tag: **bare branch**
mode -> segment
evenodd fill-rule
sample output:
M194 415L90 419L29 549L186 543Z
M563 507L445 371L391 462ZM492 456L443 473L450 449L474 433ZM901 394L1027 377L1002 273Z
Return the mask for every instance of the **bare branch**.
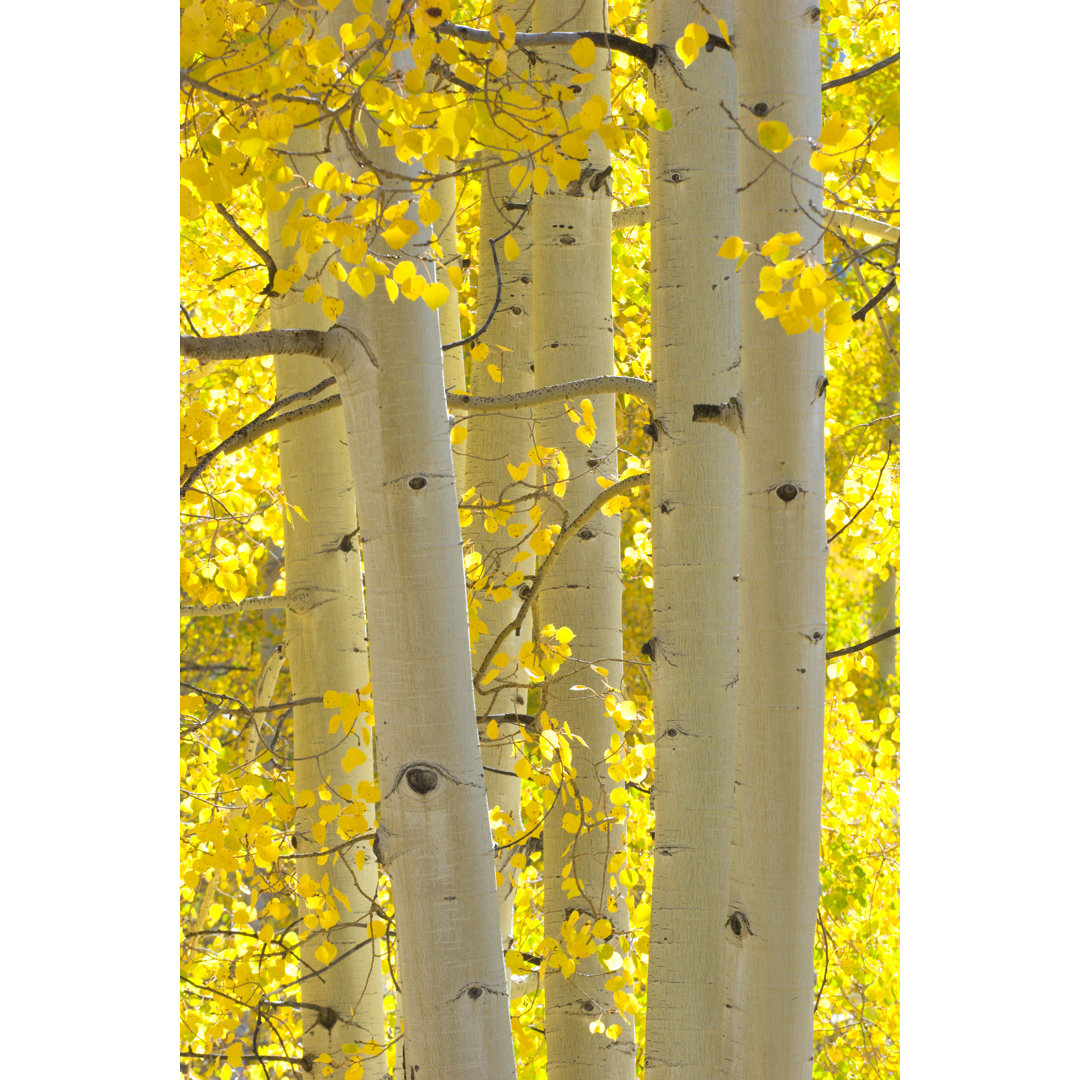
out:
M543 580L556 559L571 537L576 536L581 527L589 520L611 499L634 487L646 485L650 478L649 472L641 472L625 477L600 493L562 530L544 560L537 568L528 591L516 616L497 636L479 665L474 678L474 686L478 689L489 664L511 632L520 628L538 592Z
M898 61L901 54L898 52L874 64L845 76L821 84L821 90L825 91L856 81L876 72Z
M502 279L500 265L496 249L496 238L488 238L496 277L496 293L492 307L482 326L466 338L441 346L444 352L478 339L488 328L498 308L501 298Z
M336 324L326 330L300 329L278 329L258 331L239 335L207 338L180 336L180 355L196 360L203 365L225 360L241 360L276 355L307 355L329 361L348 353L357 343L362 347L373 366L378 367L378 363L364 335L341 324Z
M883 287L862 307L852 315L852 321L864 320L867 314L878 306L896 286L896 278L894 275L887 284Z
M601 376L593 378L539 388L503 397L476 397L466 394L446 393L448 408L463 412L487 412L514 411L554 401L570 400L591 394L624 393L634 396L651 407L654 403L655 389L650 382L627 376ZM307 391L299 392L277 402L262 414L245 425L200 459L184 476L181 491L181 497L210 462L217 457L236 453L269 432L340 406L340 394L332 395L286 413L276 411L290 402L319 393L333 381L332 377Z
M181 355L198 361L201 365L224 360L241 360L276 355L309 355L322 358L327 350L327 338L331 331L296 329L275 329L239 335L208 338L181 336L180 343Z
M268 423L279 410L295 401L316 396L336 381L332 375L307 391L302 391L277 400L267 409L257 417L240 428L197 461L183 476L180 491L181 498L212 461L220 456L234 452L251 443L262 434L280 425ZM336 400L340 404L340 395L335 395Z
M657 48L622 35L591 31L555 31L551 32L518 33L515 38L515 44L525 49L546 46L570 46L575 42L583 39L591 41L595 45L624 53L642 61L651 69L657 57ZM445 22L436 28L437 32L445 33L463 40L480 44L492 43L497 39L490 32L466 26ZM705 47L708 52L717 47L730 51L730 45L717 35L711 33Z
M873 501L879 488L891 454L892 443L890 442L880 471L874 488L871 494L864 504L859 508L838 531L828 538L827 543L830 544L842 534L862 513Z
M501 397L482 397L465 394L446 393L448 408L468 412L494 412L519 410L550 402L577 399L591 394L624 393L632 395L650 406L655 403L655 390L652 382L628 376L598 376L511 394Z
M284 609L288 602L286 596L264 596L260 597L249 597L237 603L225 603L211 606L193 605L180 605L180 617L198 617L237 614L245 612L275 610Z
M612 231L617 231L621 229L648 224L649 220L650 204L646 203L628 207L612 212Z
M826 653L826 660L830 660L844 655L861 651L891 637L899 634L900 628L898 625L894 627L857 644Z
M854 228L864 232L869 232L889 243L898 243L900 238L900 230L898 226L889 225L850 211L836 209L830 212L826 224L826 229L835 226L842 228Z
M273 286L277 271L276 263L271 256L236 220L223 203L215 203L215 207L233 229L260 258L266 267L268 274L268 281L262 293L272 297L281 295L274 290Z

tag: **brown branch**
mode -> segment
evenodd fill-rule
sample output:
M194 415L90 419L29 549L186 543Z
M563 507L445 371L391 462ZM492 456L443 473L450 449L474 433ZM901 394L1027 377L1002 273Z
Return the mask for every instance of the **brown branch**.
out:
M180 343L181 355L198 361L201 365L224 360L242 360L275 355L291 355L304 354L322 358L327 350L328 331L301 329L283 329L279 330L257 331L240 335L208 338L181 336Z
M272 257L237 221L225 206L221 203L214 203L215 207L233 229L260 258L266 267L268 274L268 281L261 293L271 297L282 295L274 291L273 285L277 272L276 264Z
M876 72L898 61L901 54L898 52L874 64L839 78L821 84L821 90L826 91L858 80Z
M851 525L872 502L879 488L891 454L892 444L890 441L883 464L879 473L875 487L867 500L856 512L838 531L828 538L827 544L831 544L836 539Z
M561 532L542 563L537 568L525 597L517 615L498 635L478 666L474 679L474 687L479 691L480 681L493 657L499 650L510 633L520 628L539 591L540 586L554 561L570 539L602 506L625 490L648 483L650 476L649 472L639 472L623 478L597 495Z
M642 61L651 69L655 63L658 53L657 48L623 35L592 31L555 31L551 32L520 33L515 36L515 44L523 48L560 45L569 46L580 39L588 40L601 47L624 53ZM444 33L472 43L487 44L498 40L490 32L462 25L445 22L436 28L437 32ZM710 34L706 46L706 52L718 47L730 51L730 45L717 35Z
M633 377L632 376L599 376L538 388L500 397L485 397L447 392L447 408L468 412L489 412L510 411L527 408L555 401L563 401L583 397L595 393L624 393L629 394L650 405L654 404L656 390L651 382Z
M500 265L496 248L496 238L488 238L496 277L496 293L492 307L482 326L472 334L463 339L441 346L444 352L457 347L465 345L479 338L488 328L498 308L501 298L502 281Z
M861 651L891 637L899 634L900 628L898 625L894 627L857 644L826 653L826 661L845 655Z
M887 284L883 287L862 307L857 312L852 315L852 322L856 321L865 320L866 315L885 299L886 296L895 288L896 282L895 274Z
M180 337L180 351L182 356L196 360L203 365L225 360L242 360L275 355L307 355L328 361L341 356L356 343L362 347L373 366L378 367L378 362L364 335L341 324L336 324L326 330L302 329L277 329L251 332L239 335L226 335L208 338L185 336Z
M214 459L220 456L234 452L249 444L270 428L265 426L255 434L257 430L269 420L282 408L298 400L309 399L320 393L336 381L331 375L309 390L301 391L277 400L262 413L251 421L239 428L235 432L193 464L182 478L180 493L182 499L194 482ZM335 395L339 402L341 396Z

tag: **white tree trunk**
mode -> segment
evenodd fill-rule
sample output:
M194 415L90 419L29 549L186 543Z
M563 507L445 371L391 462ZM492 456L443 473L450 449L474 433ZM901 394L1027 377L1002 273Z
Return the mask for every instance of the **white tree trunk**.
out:
M478 243L479 278L476 319L479 327L495 309L489 327L480 339L489 354L471 365L470 394L497 397L532 389L532 232L528 205L532 187L515 190L508 179L509 165L483 172ZM532 623L529 617L503 647L510 660L491 683L481 683L476 697L489 803L512 816L511 832L520 831L521 780L513 771L515 762L512 741L521 739L521 724L511 721L497 721L498 738L489 739L487 717L527 715L528 680L517 658L522 644L531 641ZM524 464L534 443L532 410L469 415L465 486L487 502L505 503L527 497L534 481L530 472L522 482L514 482L507 468ZM486 628L478 633L473 658L474 670L488 653L494 636L515 617L521 604L521 592L535 568L535 556L516 563L512 558L522 547L503 527L493 534L486 529L484 512L474 507L472 523L463 531L468 549L482 556L488 585L498 585L515 570L524 576L506 600L498 601L487 595L487 587L476 590L481 600L477 615ZM519 871L510 864L513 849L500 851L495 861L500 875L500 930L504 948L512 945L515 886ZM500 11L525 30L529 3L519 1L501 6ZM505 524L529 527L528 502L520 502ZM528 78L528 63L523 55L514 52L511 71L519 77ZM520 252L515 260L508 259L503 235L509 233ZM498 277L493 266L491 239L499 266Z
M731 965L731 1003L740 1023L723 1066L742 1080L808 1080L812 1073L813 949L818 896L825 665L824 368L822 336L808 331L788 337L777 320L763 321L755 306L761 259L754 257L743 267L741 395L745 437L742 449L742 533L740 563L740 700L736 796L736 831L727 927ZM798 0L737 0L733 34L739 83L740 121L756 142L758 119L784 122L794 136L817 136L820 123L820 49L817 11ZM741 152L741 236L754 244L793 230L805 237L793 254L818 241L814 256L820 261L819 233L806 212L821 216L821 177L810 169L808 144L798 141L777 156L743 141Z
M656 391L656 428L651 470L654 597L652 680L654 697L655 765L652 800L656 814L645 1073L652 1080L711 1080L716 1076L732 1014L725 1006L722 972L734 807L734 783L738 706L738 587L739 455L733 430L691 421L695 403L726 403L738 390L739 342L739 293L733 264L716 256L721 242L738 231L738 132L720 107L737 112L734 63L728 51L703 52L688 69L676 58L675 45L688 23L704 21L696 0L659 0L649 8L650 40L668 49L652 69L652 94L658 106L670 110L674 128L650 135L651 196L652 368ZM731 22L730 2L712 11Z
M605 680L588 668L591 662L607 670L606 683L619 689L622 678L622 645L619 517L598 514L564 547L537 600L540 623L573 629L572 657L547 686L547 712L587 743L573 743L573 792L564 784L544 827L545 934L560 941L564 921L576 910L586 919L610 918L615 931L624 930L625 907L613 912L606 906L610 857L623 846L623 826L615 821L579 834L563 829L564 816L582 813L584 798L591 801L590 817L611 817L608 793L613 786L605 761L615 727L604 707ZM611 157L599 139L593 136L575 195L557 190L554 183L533 203L534 353L537 384L545 385L614 372L611 296L611 180L600 179L594 192L589 181L607 168ZM612 992L605 989L608 973L595 957L586 957L568 978L549 964L544 975L547 1073L550 1080L629 1080L635 1073L633 1018L616 1014ZM597 476L617 476L615 402L606 396L593 398L597 438L587 447L575 437L575 427L563 410L549 407L538 412L538 442L565 450L571 479L563 502L570 520L598 494ZM602 29L607 6L599 0L570 4L562 0L540 0L533 13L534 30ZM595 78L584 85L581 98L610 95L609 54L599 47L591 70ZM589 1030L596 1020L622 1028L615 1040ZM575 685L587 685L594 693L570 690ZM564 882L577 885L568 894Z
M404 1033L404 1076L445 1080L474 1080L479 1072L493 1080L507 1080L516 1074L499 929L491 834L476 725L458 508L450 446L438 315L421 301L391 304L381 287L365 300L342 291L345 309L338 322L366 344L337 355L330 363L340 390L351 456L365 572L381 802L376 855L391 880ZM425 243L431 231L421 228L412 244L395 254L371 248L382 259L411 258L431 281L435 277ZM368 131L368 145L375 168L408 169ZM398 69L409 59L395 56Z
M321 698L326 691L347 692L361 690L369 680L359 548L344 421L339 408L288 425L279 434L281 480L285 499L298 509L284 527L287 592L286 645L293 698ZM318 882L327 874L331 888L319 891L321 907L298 898L298 915L316 918L335 907L340 924L309 936L301 952L305 973L321 972L301 984L301 1001L325 1011L304 1010L304 1052L313 1055L328 1053L338 1062L343 1061L342 1043L385 1042L380 943L348 951L369 938L366 923L377 889L377 868L368 848L365 856L358 845L324 859L312 854L299 860L297 872ZM293 719L296 790L317 792L325 783L333 794L330 803L344 809L348 801L336 794L342 785L374 780L372 748L362 742L362 719L350 734L329 732L331 710L314 703L295 707ZM278 397L309 389L327 377L324 362L305 356L279 356L274 359ZM299 290L274 303L271 316L274 327L324 329L328 324L319 307L300 300ZM332 824L321 842L313 834L323 802L316 798L313 805L298 810L296 833L299 852L316 852L341 842ZM279 268L288 267L293 255L280 244L281 228L288 216L288 206L270 217L270 252ZM300 128L290 139L290 150L315 153L321 145L321 133ZM361 746L368 760L346 773L341 760L350 746ZM385 1053L364 1060L365 1075L377 1078L387 1075ZM329 967L314 952L326 940L345 958ZM347 899L335 900L335 890Z

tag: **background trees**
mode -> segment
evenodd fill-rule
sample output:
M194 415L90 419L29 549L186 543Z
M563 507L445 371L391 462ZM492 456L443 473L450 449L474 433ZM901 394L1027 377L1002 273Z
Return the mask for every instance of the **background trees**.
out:
M649 458L673 462L692 438L715 483L729 482L736 440L760 435L729 400L741 382L698 401L663 396L687 388L655 350L680 338L658 292L709 275L744 283L743 347L755 332L821 355L820 331L829 343L829 394L816 382L806 408L829 399L826 516L833 539L829 638L813 656L867 639L874 580L895 563L896 451L877 437L893 419L897 237L886 224L896 207L895 65L835 88L844 106L826 105L824 123L768 105L805 89L766 85L709 114L759 172L742 172L743 200L788 198L784 164L823 176L828 201L788 204L792 228L731 217L735 191L709 228L697 217L683 229L713 246L713 263L665 256L663 243L679 247L680 210L664 210L656 182L683 185L682 163L649 156L661 139L696 154L679 97L700 79L742 77L738 12L706 27L691 17L654 20L647 45L643 12L620 2L606 12L620 48L604 49L602 8L588 37L528 38L530 31L567 33L571 11L536 9L532 28L470 5L335 9L333 34L304 9L219 3L182 7L185 398L183 415L185 664L214 665L185 680L185 903L208 917L185 941L185 1062L198 1075L248 1064L379 1076L386 1036L340 1041L319 1061L310 990L346 961L313 940L338 919L388 947L385 1012L391 1037L404 1011L404 1036L388 1057L448 1076L480 1057L501 1076L512 1029L520 1076L541 1075L560 1023L604 1060L645 1063L646 974L653 899L652 787L661 813L664 769L654 719L665 707L662 686L702 642L686 623L649 625L650 578L693 558L652 540L644 499ZM842 1075L895 1062L895 704L870 652L836 655L828 672L823 885L814 997L801 1008L814 1024L819 1072ZM295 574L259 585L286 521L311 510L278 487L276 432L323 407L314 396L280 405L267 354L323 356L336 378L360 517L338 542L360 539L371 628L372 682L298 691L295 672L267 711L254 713L244 657L258 653L267 631L256 605L208 617L203 609L270 594L295 607ZM527 445L483 451L471 419L457 424L477 403L445 397L437 310L459 289L463 335L479 329L491 309L475 303L476 273L501 275L525 256L515 227L492 246L472 241L482 198L508 217L532 204L531 308L537 386L616 370L652 385L600 382L503 408ZM895 11L822 11L825 81L895 53ZM301 786L300 711L312 696L328 708L327 735L341 738L339 770L327 786ZM296 867L305 819L327 867L383 865L393 885L356 905L338 885ZM498 392L515 349L495 319L468 349L469 390ZM325 320L315 335L253 338L269 293L298 295ZM519 806L485 805L474 722L522 784ZM426 178L454 171L460 253L430 238L445 211ZM612 539L621 512L625 634L610 641L612 603L586 594L617 583ZM499 939L496 874L517 879L512 949ZM380 793L357 773L373 701ZM507 476L460 485L460 464L492 456ZM506 1003L515 983L541 971L545 987ZM683 826L656 821L657 840L684 845ZM774 19L801 19L812 46L813 19L787 4ZM710 406L719 425L687 423L693 405ZM651 251L642 208L652 195L657 248ZM265 749L253 764L241 748L253 728ZM499 850L480 858L479 814ZM582 1049L561 1056L558 1070L581 1072ZM455 951L482 972L465 975L445 963ZM715 918L733 934L727 898L716 897ZM458 527L493 538L459 549ZM265 214L285 215L275 240L264 233ZM460 805L460 818L429 808L435 797ZM702 481L693 494L724 504ZM681 584L673 608L695 599Z

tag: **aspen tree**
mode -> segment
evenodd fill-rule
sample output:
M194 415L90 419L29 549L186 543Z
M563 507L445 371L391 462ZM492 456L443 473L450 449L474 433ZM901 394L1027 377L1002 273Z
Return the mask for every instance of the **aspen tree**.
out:
M301 951L305 971L319 974L302 982L304 1052L316 1056L328 1053L337 1064L333 1076L344 1077L342 1043L381 1045L385 1040L381 942L368 940L367 926L378 886L377 866L360 844L325 857L316 853L337 846L337 830L319 814L332 805L338 814L348 806L341 787L373 782L373 749L361 736L369 733L362 715L348 732L330 722L336 710L319 704L302 704L293 713L295 785L300 796L297 820L299 917L327 930L308 934ZM354 499L341 409L334 409L289 425L278 435L282 493L293 509L285 523L286 647L293 697L300 700L321 699L327 692L354 694L369 683L364 605ZM308 390L327 378L326 364L307 355L282 355L274 360L278 398ZM272 303L271 322L274 327L324 329L330 322L318 306L303 301L299 287ZM270 253L277 267L289 266L295 254L281 239L295 203L308 193L301 181L295 197L269 220ZM289 149L310 173L313 156L324 145L325 130L301 127L290 136ZM385 1051L364 1057L365 1075L377 1078L387 1075ZM361 762L346 769L343 760L349 751ZM316 277L320 289L330 291L333 281ZM332 385L321 396L334 393Z
M724 1007L722 977L724 910L728 889L732 833L738 680L738 593L739 458L735 431L693 421L695 404L728 402L739 389L739 285L731 262L717 257L719 244L738 230L738 131L723 110L736 111L735 69L730 53L718 48L685 66L684 30L704 17L695 0L660 0L649 7L650 38L663 49L652 69L651 91L657 107L669 110L673 127L650 136L652 315L652 366L656 395L651 491L654 593L652 678L656 740L652 800L656 816L645 1069L646 1077L709 1080L715 1077L732 1016ZM729 2L713 11L731 20Z
M806 1080L812 1072L814 979L813 950L818 897L825 668L824 359L822 335L808 330L788 335L778 319L763 320L756 306L760 268L773 263L754 256L742 269L742 340L740 394L744 427L739 592L740 632L739 730L736 778L736 831L727 919L730 964L727 998L739 1020L723 1066L742 1080ZM820 126L820 50L817 11L796 0L736 0L733 32L740 107L737 116L748 137L740 149L740 236L758 245L777 235L820 265L822 190L819 174L810 170L807 142L798 140L778 152L758 145L763 139L782 146L780 123L793 135L816 135Z
M531 409L502 413L473 413L468 419L465 468L466 486L471 492L464 530L468 555L482 576L474 581L474 668L481 678L477 690L478 717L490 807L510 816L504 827L512 834L520 830L521 779L514 771L513 741L521 739L521 722L512 718L527 715L528 680L519 662L521 644L531 641L532 621L528 617L504 646L505 666L490 665L487 673L478 672L496 634L514 618L535 565L535 556L514 559L521 548L518 538L531 526L528 499L532 486L529 472L519 481L508 471L526 465L534 442ZM529 210L532 188L510 182L509 165L495 165L480 174L478 323L492 319L472 351L470 394L496 397L532 389L532 234ZM498 851L500 931L505 949L513 940L514 885L519 871L510 863L514 850ZM527 17L529 2L500 5L500 15L516 24ZM516 51L508 68L510 78L523 82L529 77L526 57Z
M392 303L386 290L377 290L365 299L349 293L338 321L362 345L338 353L330 362L340 389L348 436L366 581L381 800L376 854L391 883L397 944L397 969L404 1033L397 1068L402 1074L473 1080L478 1061L493 1080L513 1077L515 1071L505 974L499 934L491 835L475 717L456 488L450 447L439 317L426 301ZM390 267L409 263L430 287L436 278L429 248L430 230L418 227L413 241L396 249L372 248ZM407 175L412 168L378 145L373 124L363 133L374 169ZM420 226L417 194L406 181L387 179L383 189L410 203L408 218ZM388 69L408 70L411 58L405 53L388 58Z
M539 624L571 628L573 658L545 688L547 713L585 742L573 744L573 780L562 784L544 826L545 934L565 946L563 931L606 918L615 932L626 913L609 908L609 860L622 845L623 827L612 819L606 759L615 727L604 706L605 689L622 685L622 650L619 518L596 514L564 548L538 597ZM561 191L550 185L533 203L533 341L538 386L614 373L611 297L611 223L610 154L598 137L592 137L578 178ZM555 964L549 961L544 978L548 1076L553 1080L625 1080L635 1074L632 1018L620 1018L605 984L609 975L594 955ZM589 399L595 435L588 444L575 437L575 423L549 407L538 414L537 435L542 446L564 448L570 480L564 497L565 525L598 494L597 478L618 476L614 403L610 395ZM578 4L541 0L533 11L534 29L595 29L605 24L606 5L598 0ZM597 48L579 99L601 100L606 113L609 96L608 52Z

